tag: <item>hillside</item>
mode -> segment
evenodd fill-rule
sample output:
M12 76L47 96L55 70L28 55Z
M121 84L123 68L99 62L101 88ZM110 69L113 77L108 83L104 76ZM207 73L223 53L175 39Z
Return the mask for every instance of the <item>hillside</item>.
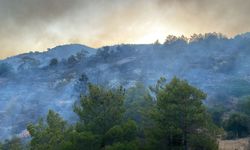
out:
M229 38L225 37L220 34L211 33L203 35L195 35L190 38L169 36L164 44L119 45L102 47L98 49L91 48L81 45L76 44L59 46L51 49L45 52L34 52L11 57L0 61L0 119L0 139L4 139L10 135L19 134L25 129L28 122L36 122L39 117L43 116L47 113L48 109L52 109L60 113L67 120L74 121L75 116L72 111L72 105L78 98L80 94L86 92L86 81L81 78L86 76L90 82L110 87L114 87L122 85L126 88L132 86L138 81L142 82L146 85L150 85L154 84L156 80L163 76L169 80L175 76L188 80L191 84L200 88L208 94L208 98L206 104L210 106L222 104L232 108L237 99L250 93L250 38L248 33Z

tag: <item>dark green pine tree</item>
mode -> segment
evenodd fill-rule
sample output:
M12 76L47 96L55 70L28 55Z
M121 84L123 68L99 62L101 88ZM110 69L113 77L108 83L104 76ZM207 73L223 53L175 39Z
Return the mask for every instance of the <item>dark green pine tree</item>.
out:
M207 96L200 90L188 84L186 81L180 80L175 77L170 83L163 85L165 80L161 79L154 90L156 95L156 99L157 103L151 114L151 119L155 122L149 133L147 134L148 136L149 149L155 149L164 150L173 149L175 150L182 149L186 150L191 149L217 149L217 145L216 140L214 133L216 128L207 114L202 102Z
M124 98L125 92L123 88L120 88L112 90L108 90L101 87L90 84L89 87L89 92L87 96L81 97L80 103L75 105L74 111L76 112L80 119L76 126L76 134L79 138L75 138L73 142L76 149L96 150L103 149L114 149L118 147L122 147L128 150L136 149L136 142L135 137L137 128L134 121L124 121L124 114L125 110L124 105ZM90 142L84 142L81 138L85 140ZM88 134L88 137L85 135Z
M65 141L64 137L65 139L67 132L66 123L59 115L59 114L51 110L49 110L47 117L46 123L41 119L38 124L34 125L35 124L29 124L27 128L32 138L30 145L30 149L33 150L61 150L63 147Z

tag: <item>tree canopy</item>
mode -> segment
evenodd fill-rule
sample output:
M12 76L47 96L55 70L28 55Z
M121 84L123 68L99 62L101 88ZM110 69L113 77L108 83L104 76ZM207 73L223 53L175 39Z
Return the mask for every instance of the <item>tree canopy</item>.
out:
M121 87L110 89L88 83L88 90L82 94L80 100L75 103L74 107L74 111L78 117L77 123L69 124L57 113L49 109L47 116L46 121L41 120L36 124L29 124L27 128L31 136L30 149L38 150L42 150L46 149L51 150L114 150L134 150L138 149L147 150L156 149L154 150L182 149L186 150L190 149L199 150L199 149L216 150L218 146L216 141L218 129L213 123L203 103L206 96L202 91L192 86L186 81L174 78L168 84L166 78L161 78L155 86L147 88L142 84L138 83L133 87L126 90ZM85 82L88 78L83 78Z

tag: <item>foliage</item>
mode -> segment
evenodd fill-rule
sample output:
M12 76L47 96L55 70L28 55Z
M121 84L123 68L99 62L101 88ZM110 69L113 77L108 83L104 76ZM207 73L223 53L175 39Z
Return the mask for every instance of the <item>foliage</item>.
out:
M149 149L187 149L192 146L197 144L194 144L200 141L199 140L213 143L214 147L216 147L215 136L213 131L211 131L216 129L209 126L215 127L206 112L206 110L202 103L206 96L202 91L191 86L185 81L174 78L171 82L164 87L157 85L155 90L156 92L157 104L155 108L152 112L151 118L155 121L154 125L150 131L148 135L148 139ZM196 137L199 136L200 138L196 138L195 142L191 137ZM206 149L205 145L203 145L202 149Z
M133 141L132 142L122 143L119 142L112 145L107 146L105 149L106 150L136 150L137 148L137 143Z
M209 108L208 107L208 111L211 116L211 117L213 121L217 126L222 127L223 123L223 117L225 114L227 110L227 109L222 106L215 106L217 107Z
M77 63L78 62L77 58L73 55L72 55L68 58L67 62L69 65L73 65Z
M87 131L83 132L77 132L74 130L67 135L67 139L62 148L62 149L67 150L72 150L70 149L77 150L84 150L82 149L91 150L98 150L101 144L100 141L100 136L99 136Z
M246 114L238 113L234 113L229 116L229 117L224 123L224 127L227 132L228 130L228 138L239 138L246 137L250 132L250 118Z
M126 92L125 98L125 102L124 104L126 109L125 116L127 118L131 119L135 121L139 124L143 121L143 117L146 111L150 109L154 104L154 103L151 98L149 92L142 83L135 83L137 84L133 87L129 88Z
M56 66L58 64L58 60L55 58L54 58L50 60L49 66Z
M80 100L80 105L75 105L75 109L74 110L79 117L80 118L80 122L84 123L84 127L83 130L87 130L93 132L93 133L102 134L106 133L111 127L118 124L122 121L122 117L124 110L123 104L124 96L124 92L122 88L117 89L113 91L111 90L107 90L101 87L100 87L90 84L89 87L89 95L85 96L82 96Z
M244 113L250 117L250 96L246 96L246 97L241 98L238 103L237 106L237 110L240 112Z
M20 150L24 149L24 147L22 143L21 144L21 139L17 137L13 137L13 138L9 140L5 140L5 141L2 145L0 142L0 150Z
M76 103L74 111L79 116L80 120L76 126L76 130L78 134L88 133L92 136L89 136L91 141L98 139L95 143L93 148L93 143L89 147L85 147L85 149L100 149L104 148L109 147L108 149L114 149L117 145L131 142L135 140L137 127L133 121L123 121L123 115L125 111L124 104L124 91L122 87L112 90L107 90L102 87L94 86L96 85L89 84L89 92L87 96L82 96L80 100L80 104L78 106ZM92 137L98 137L96 138L90 138ZM115 144L118 142L120 144Z
M78 95L81 94L85 95L87 91L88 80L89 80L86 74L83 73L80 77L76 82L75 87L74 87L76 92L77 92Z
M138 82L135 86L128 89L127 89L125 97L125 104L124 104L126 109L125 116L126 119L130 119L136 122L137 126L137 139L140 141L139 144L137 144L141 149L144 147L145 139L145 127L152 122L147 118L149 117L146 117L151 110L155 104L155 103L150 95L149 91L143 84Z
M155 87L150 87L151 94L143 85L139 83L125 91L122 87L114 89L106 89L103 87L94 85L89 83L88 87L88 91L85 96L81 96L80 101L76 102L74 106L74 112L78 115L79 119L75 125L67 126L66 122L56 113L50 110L47 116L46 124L41 119L37 125L29 124L28 129L32 138L30 145L30 149L67 150L83 150L98 150L102 149L107 150L125 150L148 149L190 149L199 150L201 149L214 150L218 149L216 135L220 133L218 129L212 122L202 102L207 97L202 91L190 85L185 81L174 78L168 85L165 78L161 78L157 83ZM80 79L87 82L87 77L83 75Z
M47 117L46 123L44 123L42 119L41 119L37 125L31 124L29 124L27 128L32 138L30 146L31 146L31 150L33 149L36 150L43 150L45 149L50 150L54 150L61 149L61 148L64 143L64 138L67 131L66 124L66 123L59 115L59 114L51 110L49 110Z
M104 138L105 138L105 143L109 144L121 142L127 142L134 141L137 133L136 134L137 128L136 123L133 121L130 120L120 125L113 126L112 128L107 131Z

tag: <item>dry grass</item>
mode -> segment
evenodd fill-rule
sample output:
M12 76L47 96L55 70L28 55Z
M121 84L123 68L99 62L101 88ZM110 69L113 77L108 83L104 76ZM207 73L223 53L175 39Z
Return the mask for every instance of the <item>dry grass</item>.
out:
M243 139L231 140L220 140L219 143L219 150L250 150L250 138L241 138Z

